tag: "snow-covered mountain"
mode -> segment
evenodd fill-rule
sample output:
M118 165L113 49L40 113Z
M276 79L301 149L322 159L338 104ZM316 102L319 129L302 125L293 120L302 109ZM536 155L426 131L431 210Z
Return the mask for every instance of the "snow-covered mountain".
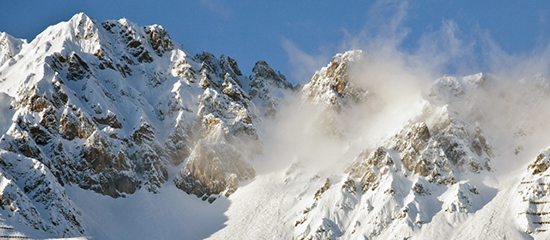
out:
M50 27L29 43L2 33L2 59L0 88L2 92L3 130L0 145L5 182L4 201L14 209L18 218L35 228L60 236L77 236L85 233L80 214L63 190L63 185L73 185L115 198L128 196L141 188L157 194L165 184L173 184L184 191L212 202L221 194L228 196L237 189L239 181L254 178L255 172L250 163L252 154L262 150L256 127L262 114L253 104L274 105L278 98L270 96L292 91L292 85L269 65L263 61L258 62L250 78L242 74L235 60L223 55L219 58L207 52L192 56L172 40L163 27L157 25L141 27L125 19L100 23L83 14L77 14L70 20ZM178 168L182 169L171 183L165 183L169 178L168 168ZM26 165L37 171L34 177L21 167Z
M248 77L241 71L236 60L224 55L217 57L207 52L192 55L171 39L166 30L160 25L141 27L125 19L100 23L81 13L67 21L48 28L30 42L0 32L0 204L0 236L40 238L63 237L88 237L100 239L142 238L171 239L439 239L444 237L455 239L545 239L549 237L549 153L550 80L542 74L511 80L484 73L461 77L445 76L429 82L428 87L412 95L400 96L369 87L364 66L373 61L368 54L358 50L338 54L303 87L295 87L265 61L257 61Z

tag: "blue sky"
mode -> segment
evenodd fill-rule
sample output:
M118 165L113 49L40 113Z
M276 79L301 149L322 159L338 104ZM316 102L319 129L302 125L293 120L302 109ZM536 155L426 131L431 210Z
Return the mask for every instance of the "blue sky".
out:
M284 74L293 82L307 82L314 70L327 64L331 56L346 49L365 46L375 39L391 42L398 51L414 54L433 45L438 47L432 50L443 54L453 54L449 49L456 46L454 57L443 64L439 71L452 74L485 69L490 68L485 52L488 45L496 46L505 56L529 56L548 46L550 37L550 3L543 1L459 0L453 1L427 0L423 1L279 1L224 1L212 0L190 1L73 1L58 0L42 1L14 1L0 0L0 30L16 37L31 40L48 26L67 20L77 12L84 12L91 17L100 21L125 17L140 25L161 24L167 29L171 37L193 54L206 50L219 56L222 52L236 59L244 73L249 74L256 60L265 60ZM467 71L462 66L467 62Z

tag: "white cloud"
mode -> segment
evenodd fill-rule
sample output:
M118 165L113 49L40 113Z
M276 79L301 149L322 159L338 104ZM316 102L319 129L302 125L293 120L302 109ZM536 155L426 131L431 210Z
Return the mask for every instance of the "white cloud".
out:
M330 55L328 54L311 55L305 52L300 49L290 40L283 38L282 45L287 54L289 58L289 63L291 67L291 76L297 83L304 84L310 81L311 78L315 72L328 63L330 59Z
M226 6L224 1L212 0L201 0L200 3L204 6L206 7L213 12L221 15L222 17L227 18L232 17L230 16L234 13Z
M353 49L362 49L365 55L365 62L353 69L353 76L359 76L356 83L380 97L382 104L375 114L359 107L335 117L339 124L350 125L344 128L354 129L356 135L370 138L375 142L380 136L398 128L404 119L419 113L408 108L409 104L419 97L422 91L427 91L436 79L448 73L459 77L483 71L490 74L492 83L487 89L481 89L472 96L470 100L473 104L470 109L461 109L466 117L476 116L484 128L491 128L493 135L487 133L497 148L503 132L512 136L514 131L522 129L532 135L521 140L522 144L531 147L532 157L542 148L550 144L550 127L546 123L550 115L550 102L549 93L535 92L545 84L550 84L547 79L535 77L540 73L548 76L550 68L550 45L543 45L526 52L511 54L504 51L491 37L489 31L476 29L465 34L460 30L460 26L453 20L442 20L440 28L433 31L426 31L412 46L416 47L404 49L403 44L409 36L410 30L405 26L408 4L402 1L378 1L371 11L370 21L363 30L355 34L345 32L341 43L332 51L341 52ZM314 156L320 163L334 161L345 142L337 142L330 136L303 134L305 126L316 114L297 107L300 103L294 103L287 109L282 110L285 117L280 119L278 125L272 129L278 138L275 143L266 144L275 146L282 145L281 149L300 148L304 156L311 152L320 153ZM289 57L289 63L293 69L292 76L301 83L307 83L315 71L326 65L332 56L307 53L296 46L292 41L284 39L282 44ZM521 159L515 158L511 160L499 158L494 160L493 167L505 166L512 169L526 163ZM287 159L292 158L291 154L279 157L275 152L272 159ZM521 144L508 139L507 145ZM313 143L320 143L321 147L316 147Z

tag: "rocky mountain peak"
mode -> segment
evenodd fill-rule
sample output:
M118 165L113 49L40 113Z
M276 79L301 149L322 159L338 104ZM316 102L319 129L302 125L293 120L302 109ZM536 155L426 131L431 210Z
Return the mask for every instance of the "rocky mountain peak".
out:
M442 77L437 79L430 89L429 92L429 96L437 99L445 103L458 100L464 101L469 99L469 97L476 93L477 89L483 88L487 81L490 77L483 73L476 74L460 78L446 75Z
M259 121L257 108L249 96L249 78L242 73L235 59L222 54L219 59L206 51L193 57L172 40L163 26L155 25L142 27L125 19L99 22L80 12L69 20L48 28L28 44L3 33L0 37L1 60L10 63L0 66L0 91L2 98L12 102L1 104L2 112L14 114L1 121L4 132L0 133L0 162L22 161L19 156L26 156L24 161L44 164L41 174L48 177L48 181L38 181L36 185L71 185L115 198L126 197L141 189L157 194L169 178L168 172L179 172L175 178L176 186L188 193L212 201L223 194L228 195L237 190L239 182L255 177L255 171L250 164L252 152L257 152L261 145L255 124ZM71 221L64 223L71 235L82 234L81 218L71 216L75 209L63 197L51 199L52 204L66 204L68 209L59 210ZM48 220L26 211L22 222L36 224ZM3 168L6 178L20 180L24 178L15 169ZM36 205L37 196L28 196L28 211ZM46 212L58 214L56 208L46 208ZM181 165L179 171L167 171ZM53 233L58 228L47 226ZM15 184L11 191L18 191ZM4 111L4 105L12 109ZM279 72L278 77L285 80Z
M283 75L278 71L274 70L266 61L257 61L249 78L250 84L250 89L249 91L251 99L264 110L263 115L274 116L279 103L284 99L284 95L294 90L292 84L287 81L284 75Z
M0 67L5 63L11 60L12 64L16 61L12 59L15 56L20 52L23 47L23 46L27 44L27 40L23 39L19 39L12 36L4 32L0 32Z
M236 76L243 76L243 75L240 69L239 69L237 61L230 57L231 56L226 56L223 54L221 54L220 59L220 65L222 69L223 70L231 75L231 77L236 78Z
M537 156L534 162L533 162L526 168L530 171L532 171L532 175L536 175L545 172L550 166L550 149L546 149L546 150L541 151Z
M310 82L302 87L303 99L319 104L335 108L336 109L340 109L348 104L356 103L365 99L367 94L366 90L362 89L354 82L355 80L351 74L351 69L355 63L359 63L364 56L361 50L353 50L342 54L338 54L332 58L331 62L325 67L315 73Z
M270 84L274 87L285 89L292 89L292 84L287 81L284 75L283 75L278 71L274 70L267 62L263 61L258 61L255 65L252 70L252 74L250 76L251 82L251 86L258 88L261 82L267 82L263 84Z

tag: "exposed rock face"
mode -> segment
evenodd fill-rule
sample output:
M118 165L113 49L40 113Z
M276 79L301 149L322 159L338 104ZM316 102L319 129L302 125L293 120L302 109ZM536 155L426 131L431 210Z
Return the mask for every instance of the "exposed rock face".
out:
M362 51L358 50L350 51L343 54L338 54L332 58L331 62L327 66L316 72L309 83L305 85L302 90L303 98L314 103L324 105L334 109L339 110L343 107L365 100L367 95L367 91L361 88L354 83L354 79L350 71L353 66L364 58Z
M65 109L64 109L60 119L59 129L59 133L63 138L68 140L72 140L76 138L87 139L97 128L95 125L87 116L83 115L82 111L74 111L74 108L67 105Z
M113 197L117 197L124 193L130 194L134 192L139 183L136 178L134 166L130 162L128 155L124 149L117 152L113 144L105 133L97 131L87 139L83 146L81 154L85 161L84 165L79 167L83 171L87 173L83 174L84 182L80 186L86 189L91 189L97 192L105 194Z
M14 56L16 56L27 43L27 41L23 39L18 39L13 37L6 33L2 32L0 32L0 68L4 63L13 64L15 61Z
M482 134L479 127L473 136L464 131L464 127L456 123L451 123L443 128L437 124L431 133L426 123L420 122L415 124L409 123L398 133L387 140L385 146L379 148L372 152L366 150L358 157L357 161L348 168L350 176L361 179L362 191L375 190L380 183L381 174L385 174L381 169L387 166L395 171L399 169L421 176L430 183L441 184L455 184L457 181L455 177L456 173L465 172L479 173L483 171L490 171L489 160L492 155L491 147L485 141L482 146L474 145L480 143L479 138ZM459 131L463 130L450 135L449 131Z
M550 149L543 149L538 155L534 161L528 165L526 173L517 186L516 192L518 196L514 199L514 203L518 206L517 211L516 223L524 232L533 236L538 236L534 234L545 234L547 224L550 224L545 217L548 213L548 204L550 204L550 193L549 189L548 176L550 176L550 171L547 170L550 165L549 155L550 157Z
M293 87L280 72L276 71L265 61L258 61L255 65L250 76L250 98L265 112L262 114L269 116L274 116L278 107L278 106L284 97L284 93L294 89Z
M534 162L528 166L528 170L532 170L532 175L537 175L537 174L545 172L549 168L550 164L549 155L549 151L547 150L545 151L541 151Z
M175 180L177 186L188 193L213 201L218 194L224 192L227 196L236 190L237 181L253 178L255 174L254 170L248 163L250 154L260 149L259 137L255 125L257 117L256 109L249 96L232 76L239 78L237 65L223 67L223 61L230 62L222 56L222 61L218 61L211 54L203 53L196 58L202 59L202 81L207 83L201 85L205 92L199 97L198 116L197 121L200 121L200 131L196 133L199 139L180 174ZM223 69L232 70L222 75ZM219 77L223 76L223 82Z
M52 234L63 236L81 236L84 232L81 214L74 204L67 196L63 188L58 182L45 165L35 159L26 157L10 152L4 150L0 150L0 201L3 209L9 209L11 212L10 216L35 229L45 231ZM44 211L39 211L36 209L44 209Z
M291 84L287 82L284 76L271 68L268 64L262 61L258 62L254 68L252 75L248 78L242 74L235 60L229 57L221 56L219 60L209 53L204 52L195 56L196 61L201 61L200 69L187 68L181 71L194 72L200 72L192 81L197 82L204 91L199 97L196 124L201 127L192 131L198 142L190 149L190 155L175 182L178 187L190 194L194 194L205 200L214 201L219 194L224 194L228 196L235 191L238 186L238 181L249 179L255 177L255 171L248 162L251 160L251 154L261 151L261 140L255 125L259 120L260 112L267 114L267 112L274 113L276 104L280 99L275 98L275 94L289 94L293 89ZM261 90L265 98L258 95ZM249 89L248 94L244 89ZM259 109L255 108L258 103Z
M181 172L181 176L176 179L176 186L189 194L194 194L203 198L203 200L214 201L217 194L224 192L227 197L234 192L238 187L238 181L246 180L255 177L255 171L250 165L245 162L241 153L231 145L214 144L214 145L200 141L197 145L189 157L187 163Z
M363 107L371 102L371 100L368 90L359 85L359 79L357 75L352 74L352 70L363 62L364 58L362 51L358 50L353 50L334 56L328 65L315 73L310 82L300 89L302 104L304 108L312 111L307 114L314 116L310 119L313 127L324 134L340 139L345 139L347 134L353 131L346 122L354 118L369 114L369 110Z

